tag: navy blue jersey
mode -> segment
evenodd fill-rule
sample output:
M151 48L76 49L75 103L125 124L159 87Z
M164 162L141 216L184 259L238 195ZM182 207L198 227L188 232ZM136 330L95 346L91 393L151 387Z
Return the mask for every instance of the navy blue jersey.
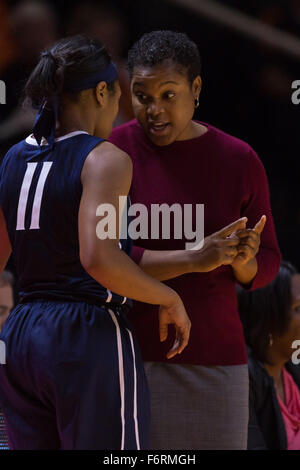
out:
M18 278L20 301L27 301L36 298L60 298L84 301L94 303L115 303L119 304L130 303L127 299L111 292L94 280L81 266L79 254L78 223L78 213L82 192L81 173L85 160L92 149L104 140L82 132L75 132L56 140L52 149L47 145L37 146L35 140L30 137L12 147L5 156L0 170L0 205L3 211L12 248ZM124 238L120 246L130 255L131 242Z

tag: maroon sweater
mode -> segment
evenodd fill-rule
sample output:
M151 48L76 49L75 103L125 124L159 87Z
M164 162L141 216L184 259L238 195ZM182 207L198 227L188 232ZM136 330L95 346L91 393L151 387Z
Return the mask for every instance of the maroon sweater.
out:
M131 156L133 163L133 178L130 194L132 203L143 203L149 210L152 203L204 204L204 224L205 236L213 233L242 216L248 216L248 227L253 227L264 213L268 218L261 237L260 249L257 257L258 271L250 289L262 288L275 277L279 268L281 257L276 238L270 206L268 183L264 168L259 158L248 144L221 131L208 124L202 122L209 130L202 136L185 141L177 141L167 146L160 147L155 145L149 140L135 119L113 130L109 140ZM183 353L170 360L166 360L166 353L174 339L173 330L169 334L170 338L164 343L159 342L157 306L136 302L129 318L135 327L144 361L153 361L206 365L234 365L247 363L247 359L243 331L238 312L235 287L236 283L231 266L223 266L211 272L187 274L165 282L178 292L182 299L192 323L190 341ZM136 262L140 260L144 249L163 250L184 249L185 240L149 240L136 240L133 256Z

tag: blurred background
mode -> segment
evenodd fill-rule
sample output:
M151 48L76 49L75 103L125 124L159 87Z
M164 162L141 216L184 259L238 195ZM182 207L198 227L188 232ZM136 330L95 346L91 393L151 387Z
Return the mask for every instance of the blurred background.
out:
M300 106L292 103L292 82L300 79L300 0L228 0L224 1L204 0L151 0L69 1L16 1L0 0L0 79L6 82L6 104L0 105L0 161L9 147L29 134L35 116L20 106L23 86L30 71L38 59L40 52L62 36L78 33L87 33L102 40L108 47L120 71L121 85L123 91L117 125L132 118L126 62L127 49L144 33L156 29L170 29L186 32L199 46L203 64L203 88L196 117L248 142L258 153L265 167L269 180L272 206L277 234L283 256L300 268L300 199L299 195L300 157ZM14 271L11 259L8 267Z

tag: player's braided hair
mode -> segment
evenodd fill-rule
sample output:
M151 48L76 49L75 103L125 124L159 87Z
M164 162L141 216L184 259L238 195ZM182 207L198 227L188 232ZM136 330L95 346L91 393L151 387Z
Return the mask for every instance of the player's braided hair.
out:
M77 35L60 40L47 50L41 53L40 61L32 72L25 86L25 99L29 99L34 108L38 108L44 97L49 100L54 96L60 96L65 93L68 93L68 87L74 80L79 81L86 76L105 69L109 64L111 60L110 56L101 42L97 40L89 38L83 35ZM109 90L114 90L114 82L107 84Z
M160 64L167 60L169 60L176 64L180 72L187 73L188 79L192 85L194 80L201 72L201 61L199 51L196 44L188 38L187 34L166 30L161 31L154 31L143 35L133 46L130 50L128 56L128 68L131 78L135 67L140 66L155 66Z

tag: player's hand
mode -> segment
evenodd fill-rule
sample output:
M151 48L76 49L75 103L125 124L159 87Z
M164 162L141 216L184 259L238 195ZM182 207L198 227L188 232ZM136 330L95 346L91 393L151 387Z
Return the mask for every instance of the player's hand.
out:
M259 250L260 242L260 236L264 228L266 221L266 217L264 214L257 223L253 229L249 229L245 228L237 231L232 235L234 239L238 239L239 243L237 247L238 253L231 264L234 269L238 269L239 267L243 266L248 263L251 259L255 257Z
M179 296L177 294L172 304L168 306L160 306L159 311L159 327L160 341L165 341L168 336L168 326L172 323L175 327L176 335L174 343L172 347L167 354L167 358L169 359L182 352L187 345L189 340L191 325L191 323L184 306Z
M244 217L239 219L204 239L204 245L201 249L191 253L194 272L208 272L213 270L222 265L232 264L233 261L238 254L237 248L241 239L232 235L237 231L241 231L246 228L247 218Z

